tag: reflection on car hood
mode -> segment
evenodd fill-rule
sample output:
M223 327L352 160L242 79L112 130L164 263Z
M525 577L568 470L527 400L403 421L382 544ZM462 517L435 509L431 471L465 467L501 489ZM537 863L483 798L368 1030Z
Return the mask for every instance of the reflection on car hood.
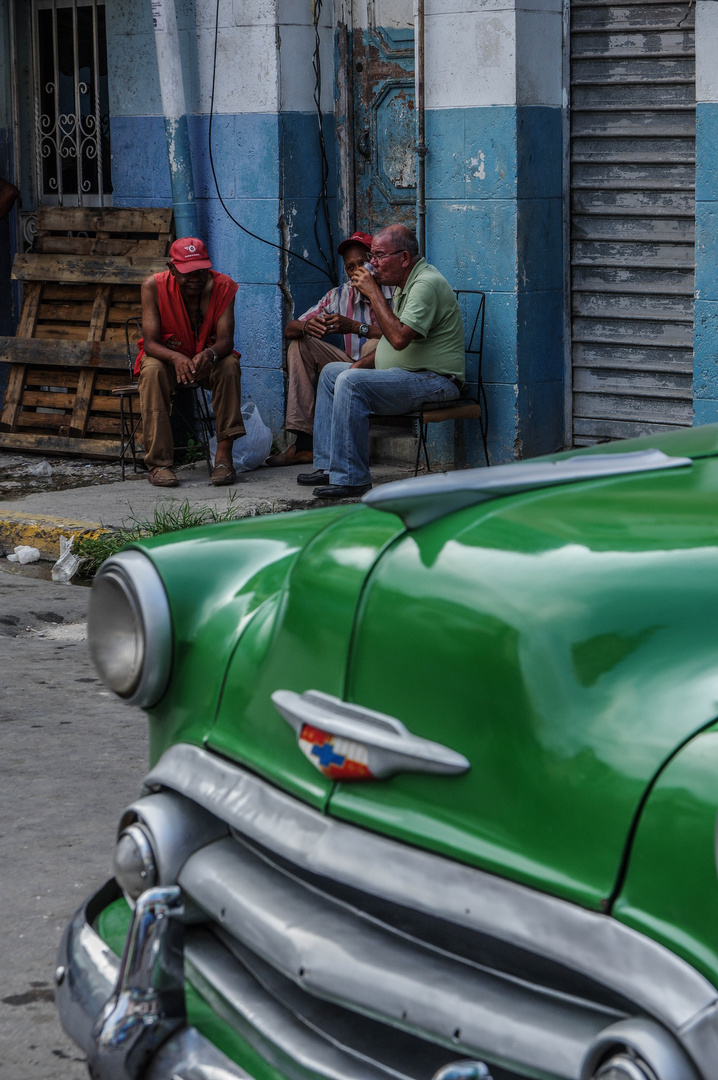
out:
M649 785L677 749L718 715L718 527L718 458L705 457L686 467L538 490L468 507L400 537L376 568L363 599L361 626L355 636L345 700L397 717L414 735L438 741L470 759L471 771L460 777L431 779L406 775L382 783L338 786L331 800L331 813L595 907L613 893L633 822Z
M685 457L672 457L655 448L619 454L567 457L555 461L523 462L496 466L490 469L478 469L417 477L377 488L366 494L363 501L377 509L396 513L410 529L429 523L460 509L504 496L589 480L690 466L692 459Z

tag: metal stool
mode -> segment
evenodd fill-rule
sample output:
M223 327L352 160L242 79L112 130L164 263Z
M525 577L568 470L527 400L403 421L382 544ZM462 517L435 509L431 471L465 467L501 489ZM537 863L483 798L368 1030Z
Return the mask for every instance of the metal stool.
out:
M123 482L125 478L125 470L127 454L132 453L133 471L137 473L136 436L141 420L141 413L136 419L133 410L133 400L139 397L139 389L134 377L134 361L130 340L130 324L134 324L137 331L135 342L142 337L141 317L135 316L125 320L126 351L130 383L113 388L112 395L120 398L121 453L120 457ZM189 384L181 388L193 391L193 404L194 416L190 419L173 403L172 414L177 416L190 434L199 437L208 471L211 477L212 469L209 443L214 433L214 423L204 390L200 384ZM193 420L197 420L198 432Z

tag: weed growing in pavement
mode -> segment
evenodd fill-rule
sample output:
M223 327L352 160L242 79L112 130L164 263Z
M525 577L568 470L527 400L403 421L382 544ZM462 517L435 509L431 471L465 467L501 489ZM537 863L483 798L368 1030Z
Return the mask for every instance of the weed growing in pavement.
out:
M234 520L247 515L246 511L240 512L236 504L237 492L228 493L226 508L220 509L210 506L191 506L188 499L178 503L171 499L157 505L151 518L139 518L133 513L120 529L93 537L76 537L72 551L83 560L78 573L81 577L93 577L102 562L128 544L137 540L197 526ZM274 508L269 506L266 512L271 513Z
M189 438L185 447L175 447L177 463L185 465L196 463L205 460L205 452L201 443L194 439Z

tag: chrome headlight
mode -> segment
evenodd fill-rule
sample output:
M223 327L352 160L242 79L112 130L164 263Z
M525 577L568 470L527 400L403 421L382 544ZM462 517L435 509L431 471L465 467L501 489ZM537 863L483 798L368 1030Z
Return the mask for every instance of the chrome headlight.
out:
M149 559L140 551L126 551L111 557L100 568L93 584L88 611L88 641L92 658L102 681L126 703L149 707L160 699L166 688L170 673L172 650L171 618L168 600L160 576Z
M146 890L157 885L157 870L154 852L150 838L141 824L136 822L121 832L116 845L113 861L113 871L116 879L125 893L134 901Z

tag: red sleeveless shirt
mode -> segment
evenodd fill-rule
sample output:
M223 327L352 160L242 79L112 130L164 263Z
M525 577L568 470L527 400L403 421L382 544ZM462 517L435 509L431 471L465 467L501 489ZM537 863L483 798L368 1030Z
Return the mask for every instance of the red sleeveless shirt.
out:
M226 275L211 270L213 282L209 305L198 334L196 337L183 299L175 277L168 271L153 275L157 285L158 306L163 345L192 357L215 342L217 322L238 291L238 284ZM142 338L138 342L139 352L134 365L134 375L138 376L144 351ZM241 354L233 350L238 359Z

